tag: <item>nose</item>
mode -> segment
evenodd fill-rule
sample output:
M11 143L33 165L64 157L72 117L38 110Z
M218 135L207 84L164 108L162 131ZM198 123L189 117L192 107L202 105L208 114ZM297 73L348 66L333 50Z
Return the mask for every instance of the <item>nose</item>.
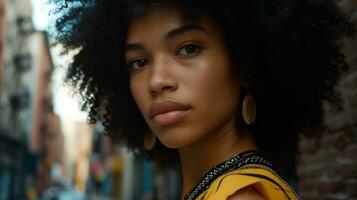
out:
M174 68L174 64L167 59L163 58L161 58L154 62L151 69L151 75L149 80L148 89L149 93L153 96L155 96L165 91L173 91L177 89L178 87L178 82L176 78L175 77Z

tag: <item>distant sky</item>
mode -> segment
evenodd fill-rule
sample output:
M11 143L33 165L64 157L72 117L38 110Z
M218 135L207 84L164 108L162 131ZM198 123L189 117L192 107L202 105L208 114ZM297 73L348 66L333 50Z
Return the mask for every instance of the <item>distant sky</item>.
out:
M63 86L63 81L64 71L62 68L56 67L53 73L52 84L54 100L54 110L56 114L58 114L63 121L86 121L86 113L79 111L79 104L77 100L69 95L70 92L69 89ZM49 13L49 5L46 4L47 0L31 0L33 8L33 17L32 15L34 25L37 30L46 30L50 18ZM65 65L70 61L71 57L69 56L65 57L61 57L57 56L60 49L56 48L51 50L53 58L55 64Z
M48 12L48 8L49 8L46 4L46 0L31 0L33 8L33 21L36 29L39 30L45 30L48 23L48 17L49 19Z

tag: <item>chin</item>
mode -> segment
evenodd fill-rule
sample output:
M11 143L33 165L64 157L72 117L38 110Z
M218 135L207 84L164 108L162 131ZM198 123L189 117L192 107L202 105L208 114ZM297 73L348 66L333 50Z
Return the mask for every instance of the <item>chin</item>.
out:
M187 131L183 132L179 131L169 131L167 132L162 132L158 134L157 135L161 143L168 148L174 149L178 149L192 145L195 141L195 140L196 139L192 138L192 134L188 134L188 132Z
M159 139L162 144L166 147L172 149L179 149L189 145L190 143L188 141L180 139L181 138L161 138Z

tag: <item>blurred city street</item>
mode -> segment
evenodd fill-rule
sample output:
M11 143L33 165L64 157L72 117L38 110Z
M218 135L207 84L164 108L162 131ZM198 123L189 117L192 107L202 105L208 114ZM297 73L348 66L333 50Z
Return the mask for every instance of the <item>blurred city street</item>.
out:
M121 146L113 145L109 138L103 135L103 128L100 124L88 125L85 112L80 111L77 98L72 95L70 89L63 85L64 68L71 60L70 56L59 56L62 49L60 45L51 46L52 40L48 33L48 24L51 17L49 7L45 0L0 0L0 147L0 200L82 200L147 199L173 199L179 191L178 171L168 172L157 170L153 164L145 159L134 155ZM171 191L161 188L168 184L175 188Z

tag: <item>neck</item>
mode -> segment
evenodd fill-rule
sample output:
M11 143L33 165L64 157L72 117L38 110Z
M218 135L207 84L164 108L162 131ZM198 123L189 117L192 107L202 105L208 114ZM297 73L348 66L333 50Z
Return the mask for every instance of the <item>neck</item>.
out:
M183 179L183 182L181 198L182 200L186 194L191 191L194 187L208 171L216 165L228 159L233 156L245 151L250 150L255 150L257 149L253 141L253 140L249 134L243 134L239 133L235 126L227 126L220 130L217 134L217 132L196 143L195 144L185 148L179 149L179 153L181 164L181 171Z

